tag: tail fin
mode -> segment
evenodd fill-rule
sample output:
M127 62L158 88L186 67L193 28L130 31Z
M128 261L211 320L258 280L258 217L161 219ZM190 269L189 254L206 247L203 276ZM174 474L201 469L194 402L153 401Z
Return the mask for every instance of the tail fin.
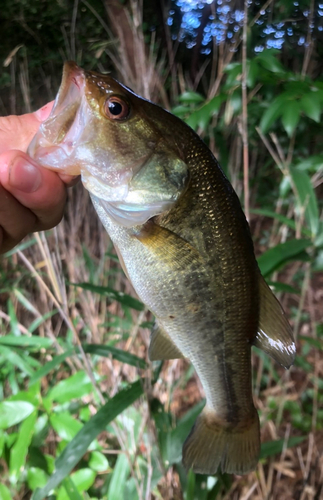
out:
M192 429L183 446L183 463L186 469L192 468L194 472L204 474L215 474L220 464L222 472L237 474L245 474L255 469L259 458L260 448L260 431L258 414L255 408L251 416L246 420L234 426L222 425L215 412L206 406L197 419Z

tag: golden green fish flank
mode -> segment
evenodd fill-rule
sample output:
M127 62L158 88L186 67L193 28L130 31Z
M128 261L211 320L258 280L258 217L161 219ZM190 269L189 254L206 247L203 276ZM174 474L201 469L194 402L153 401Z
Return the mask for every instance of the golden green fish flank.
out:
M60 140L52 144L64 148L71 127L68 116L74 116L75 108L64 104L69 93L68 84L76 81L82 95L83 117L89 117L73 159L66 159L66 172L79 165L84 184L90 191L94 205L117 250L122 266L140 298L156 316L156 325L152 333L149 355L153 359L170 359L185 356L192 362L202 383L206 397L206 406L196 422L183 447L183 461L185 466L201 473L214 474L221 465L222 471L241 474L256 468L260 448L259 421L252 397L251 347L254 343L288 368L293 362L295 351L291 330L280 305L263 279L256 263L250 231L236 194L207 146L185 123L161 108L141 98L110 77L81 70L68 62L56 106L47 126L62 131L55 134ZM125 103L126 116L117 120L105 110L112 95ZM49 133L44 129L34 140L32 152L40 162L40 142L50 148ZM52 169L57 159L43 161ZM78 90L73 87L70 95Z

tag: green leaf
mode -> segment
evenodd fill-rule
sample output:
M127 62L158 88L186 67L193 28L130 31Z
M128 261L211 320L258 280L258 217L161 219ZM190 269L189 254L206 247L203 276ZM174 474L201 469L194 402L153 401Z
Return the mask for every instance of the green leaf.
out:
M119 292L111 288L107 287L99 286L88 283L71 283L71 285L96 293L101 294L99 295L105 296L112 300L114 300L125 306L141 311L144 310L144 304L137 299L134 298L129 295L122 292Z
M37 412L34 411L24 420L20 427L17 439L11 450L10 457L10 465L9 469L11 481L16 482L19 477L21 477L21 473L25 465L26 456L28 451L29 446L33 435L37 416Z
M186 122L191 128L196 129L199 127L203 130L206 130L214 114L215 114L219 111L221 104L226 97L225 95L218 95L213 98L202 106L191 113Z
M316 248L319 248L323 246L323 222L321 221L319 221L319 226L317 236L315 239L314 244Z
M83 500L83 498L80 494L77 488L72 479L72 478L67 477L69 478L65 478L58 492L57 499L58 500Z
M60 438L66 441L71 441L75 435L79 432L83 425L82 423L75 419L67 412L63 412L59 413L53 413L50 417L50 422L53 428Z
M29 467L37 469L34 474L37 475L37 470L41 470L45 472L45 477L47 478L50 471L49 464L55 459L52 457L48 458L49 456L46 457L40 450L40 447L43 446L45 440L49 432L45 432L42 436L38 436L44 439L38 439L35 443L35 447L33 444L29 447L28 460L28 465ZM32 489L34 490L37 486L41 486L36 484ZM42 486L46 485L47 479L46 479L44 484ZM33 443L34 439L36 431L33 437Z
M20 391L17 393L13 395L8 398L7 399L8 402L19 401L24 401L30 403L36 407L38 407L38 406L40 402L40 384L34 384L32 387L28 388L28 391Z
M214 114L216 114L220 107L222 101L222 97L218 96L214 98L196 112L197 123L200 128L205 131L207 128Z
M13 335L19 337L21 334L18 324L18 320L16 315L14 306L11 300L9 298L7 304L7 305L9 317L10 317L10 324Z
M253 209L249 211L254 214L261 215L268 217L270 217L277 220L288 227L296 231L296 224L294 220L287 217L283 215L267 209ZM310 236L311 232L306 229L308 228L302 228L301 231L304 235L309 236Z
M282 118L282 122L283 126L289 137L292 136L298 124L300 117L300 113L301 109L298 101L294 100L292 101L286 101L283 107Z
M37 488L42 487L46 484L47 478L47 474L42 469L35 467L29 467L27 473L27 483L29 488L33 491Z
M297 256L303 251L307 248L312 245L311 241L306 239L291 239L284 243L279 244L274 247L269 249L258 258L258 263L262 274L265 277L271 274L275 270L283 264L292 259L297 260Z
M310 118L319 123L320 119L321 111L321 101L319 97L316 92L311 91L303 96L300 101L300 104L301 108L306 115Z
M34 372L29 363L24 360L18 353L11 349L5 346L0 344L0 353L6 358L7 362L9 362L13 364L11 365L17 366L22 372L27 374L28 375L32 375Z
M13 500L11 494L9 490L5 485L0 483L0 500Z
M291 286L281 282L266 280L268 285L274 287L276 293L277 292L282 292L294 294L300 295L300 291L297 289Z
M185 92L179 96L179 101L185 103L190 103L194 104L195 103L199 103L204 102L205 98L202 95L192 91L188 91L186 92Z
M93 485L96 475L94 471L88 468L84 468L78 470L70 476L72 478L66 478L63 483L65 490L61 489L58 495L57 500L69 500L67 499L76 500L81 500L84 498L78 494L90 489L89 488Z
M305 210L305 218L310 229L313 237L317 235L319 227L319 211L317 199L309 176L306 171L300 170L296 168L291 168L290 173L298 195L299 204L302 210L306 209Z
M5 401L0 403L0 429L5 429L17 424L27 418L35 410L35 406L28 402L24 401Z
M197 417L205 405L205 401L201 401L186 413L177 423L175 429L172 424L170 414L166 413L160 403L156 403L152 408L152 412L157 430L160 447L160 451L164 462L167 466L180 462L182 458L182 446L193 426Z
M105 456L102 452L97 451L93 451L90 456L89 462L88 463L89 467L95 471L99 472L103 472L108 470L109 468L109 463Z
M281 180L279 187L279 196L284 199L288 195L291 190L292 186L291 185L291 180L289 175L284 175Z
M285 71L279 60L274 55L278 53L273 49L268 49L263 51L263 52L256 56L256 60L259 61L262 66L269 71L275 73L282 73Z
M40 349L43 348L48 348L52 346L53 341L50 339L42 337L22 335L18 337L14 335L11 334L0 337L0 344L5 345L21 347L36 347Z
M2 456L3 452L6 439L6 433L3 432L3 430L0 430L0 457Z
M15 288L14 290L14 294L17 298L19 302L23 305L23 307L34 315L36 316L40 314L39 313L38 311L33 305L23 294L19 289Z
M139 380L128 387L120 391L109 401L87 422L73 439L66 447L57 459L55 463L55 471L44 488L36 490L32 497L32 500L42 500L50 491L58 486L70 473L86 452L93 440L97 437L99 433L106 429L106 426L143 394L143 381Z
M322 340L307 336L303 335L301 335L297 338L304 341L310 345L321 351L323 350L323 338Z
M90 354L94 354L106 357L111 356L115 359L122 362L136 367L145 368L147 367L147 363L142 359L128 352L116 348L112 346L99 344L85 344L82 346L85 352Z
M264 135L269 130L273 123L277 120L279 116L281 116L284 110L284 104L286 100L286 95L281 94L270 104L265 112L262 117L260 123L260 128Z
M22 251L32 246L36 243L36 239L34 238L32 238L25 241L19 245L15 246L12 250L9 251L4 254L4 258L8 258L13 255L17 253L19 250Z
M323 155L312 155L307 158L302 160L298 163L297 162L296 168L299 170L307 170L313 172L317 172L322 170L323 168Z
M185 120L186 124L194 130L197 130L199 119L199 114L196 112L192 112L189 117Z
M186 500L195 500L195 494L194 496L195 490L196 476L192 469L190 469L188 473L186 491Z
M176 427L172 429L169 435L168 448L167 452L168 456L167 457L169 464L176 463L181 460L182 450L182 446L184 442L191 430L195 422L197 417L201 412L205 405L205 400L202 400L187 412L177 423Z
M59 311L56 309L51 309L53 310L49 311L40 317L38 317L29 325L28 330L31 333L33 333L41 324L54 315Z
M247 84L248 88L252 88L252 90L255 86L257 77L259 73L259 68L258 63L256 59L251 59L253 60L249 61L247 75Z
M187 114L190 110L190 108L184 105L178 105L171 109L172 114L173 114L181 118Z
M284 438L280 440L271 441L263 443L262 442L260 456L261 459L273 456L281 453L284 447L285 442ZM286 447L288 448L296 446L304 441L308 437L304 436L295 436L297 437L292 437L287 441Z
M241 78L237 78L241 76L242 72L242 64L237 62L235 62L228 64L224 69L224 71L227 75L225 88L231 89L232 87L236 87L238 83L240 85Z
M63 403L68 402L74 399L80 398L88 394L93 390L93 386L89 376L82 370L68 378L61 381L53 388L49 391L48 395L48 399L58 401L56 402Z
M230 104L234 113L238 114L241 110L242 103L241 92L239 88L238 90L234 91L229 99Z
M130 472L130 467L129 462L124 452L118 455L118 456L113 472L111 480L109 486L107 497L111 500L120 500L124 498L123 494L126 480Z
M40 379L45 376L51 371L59 365L67 358L74 354L76 349L72 348L67 351L55 357L44 365L31 376L29 380L29 384L31 385L33 384Z

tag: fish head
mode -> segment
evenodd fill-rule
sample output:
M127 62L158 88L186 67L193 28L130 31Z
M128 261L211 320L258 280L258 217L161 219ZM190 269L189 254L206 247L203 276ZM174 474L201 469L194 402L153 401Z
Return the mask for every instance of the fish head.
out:
M28 148L28 154L44 167L70 175L81 175L83 184L93 196L99 199L117 222L127 227L145 223L149 218L169 210L175 204L186 189L189 181L189 171L177 145L170 140L171 135L164 117L171 116L168 112L138 96L129 89L108 75L102 75L98 73L81 69L73 62L65 62L62 81L50 115L47 120L43 122Z

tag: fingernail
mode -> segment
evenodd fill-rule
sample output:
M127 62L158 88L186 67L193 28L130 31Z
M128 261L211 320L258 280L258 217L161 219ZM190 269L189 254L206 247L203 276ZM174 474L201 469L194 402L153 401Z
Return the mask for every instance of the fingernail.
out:
M52 107L52 103L47 103L46 105L39 109L34 113L37 119L42 122L43 121L49 116Z
M22 191L26 193L31 193L36 191L40 187L42 179L41 173L38 167L29 162L23 157L17 156L14 160L10 167L9 172L9 183L12 188Z

